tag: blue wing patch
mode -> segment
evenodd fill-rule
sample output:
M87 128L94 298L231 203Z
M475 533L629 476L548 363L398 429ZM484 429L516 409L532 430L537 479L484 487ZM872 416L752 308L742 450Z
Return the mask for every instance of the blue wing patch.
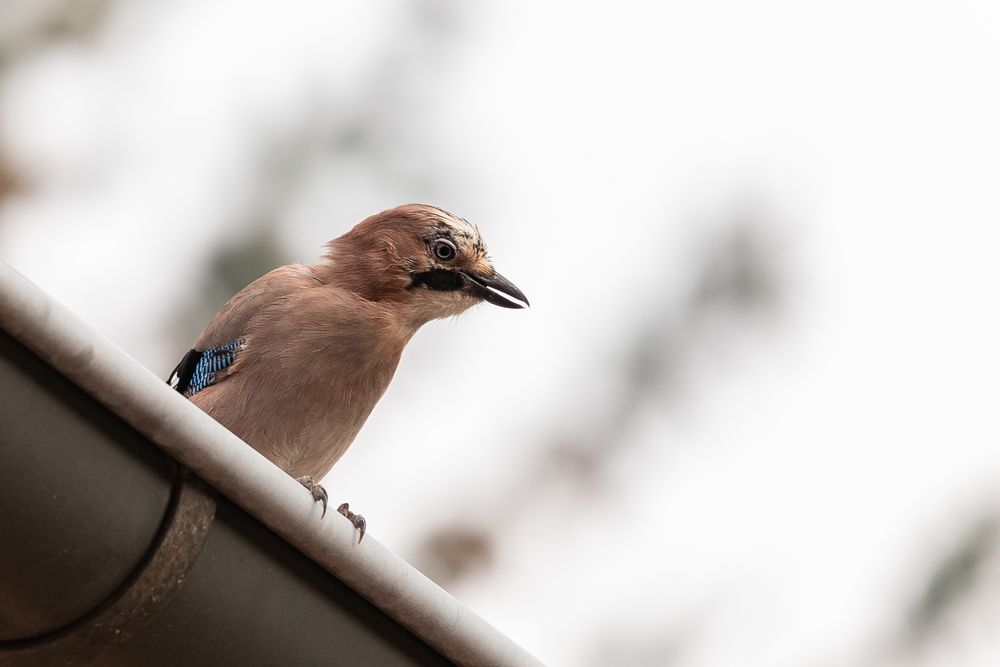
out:
M188 397L193 395L214 383L218 372L224 370L233 364L239 352L245 343L245 339L240 339L227 344L218 346L201 351L191 349L174 370L168 382L179 392Z

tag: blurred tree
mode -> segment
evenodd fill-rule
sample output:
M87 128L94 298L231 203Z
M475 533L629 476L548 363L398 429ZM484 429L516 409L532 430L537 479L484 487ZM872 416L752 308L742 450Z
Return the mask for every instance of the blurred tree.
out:
M492 564L496 542L515 521L526 519L537 507L546 489L570 487L583 506L604 488L603 472L629 439L625 436L638 418L654 402L659 411L666 409L683 388L684 366L696 357L692 351L719 338L705 335L708 329L719 325L720 315L731 332L743 329L754 319L775 312L781 303L784 291L778 257L772 250L775 246L768 226L740 211L709 243L689 282L691 289L676 302L664 302L634 328L630 343L617 357L623 360L619 367L618 391L596 418L591 410L584 434L572 424L536 449L540 453L519 481L519 488L500 490L488 510L430 531L410 559L427 575L446 588ZM475 545L475 548L456 549L456 545Z
M919 643L933 633L953 610L957 610L981 582L980 575L986 563L997 556L998 519L994 514L988 514L970 524L955 543L931 569L924 588L910 612L907 627L910 641Z
M3 19L0 23L0 71L15 61L39 49L50 47L55 43L84 40L93 36L112 13L117 0L6 0L3 5Z
M7 0L3 5L0 23L0 89L4 84L4 79L18 62L36 52L63 43L81 41L91 38L104 23L115 0ZM32 182L13 165L4 146L0 143L0 204L6 199L30 188Z
M2 150L0 150L0 204L8 197L13 195L23 190L26 186L21 175L15 172L9 163L4 157Z

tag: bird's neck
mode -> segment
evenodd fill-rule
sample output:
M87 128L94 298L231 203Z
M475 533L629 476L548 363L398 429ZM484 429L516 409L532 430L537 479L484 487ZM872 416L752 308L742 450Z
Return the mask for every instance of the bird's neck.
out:
M368 301L379 302L390 302L403 300L409 284L409 275L404 269L382 254L371 251L352 252L338 246L335 242L328 247L328 252L319 263L312 265L315 275L323 282L332 286L349 291Z
M411 288L411 279L405 269L391 261L387 263L384 257L374 258L370 254L341 252L333 245L330 250L320 263L311 266L316 277L325 285L349 292L364 301L377 305L387 318L394 322L395 334L403 337L403 346L422 325L439 316L434 306L420 299L414 299Z

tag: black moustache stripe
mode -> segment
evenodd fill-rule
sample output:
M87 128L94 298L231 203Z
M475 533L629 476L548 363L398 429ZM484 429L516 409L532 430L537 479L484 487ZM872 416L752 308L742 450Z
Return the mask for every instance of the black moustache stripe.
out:
M412 274L411 288L423 286L436 291L454 291L459 290L465 287L466 282L463 276L457 272L445 269L433 269L428 271Z

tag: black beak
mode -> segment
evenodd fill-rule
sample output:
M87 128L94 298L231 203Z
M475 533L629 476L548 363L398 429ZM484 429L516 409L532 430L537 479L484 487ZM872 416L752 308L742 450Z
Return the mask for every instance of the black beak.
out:
M495 271L489 276L483 276L468 272L463 274L468 280L468 291L488 302L502 307L518 309L530 305L526 296L510 281ZM522 301L523 305L506 298L502 295L510 296Z

